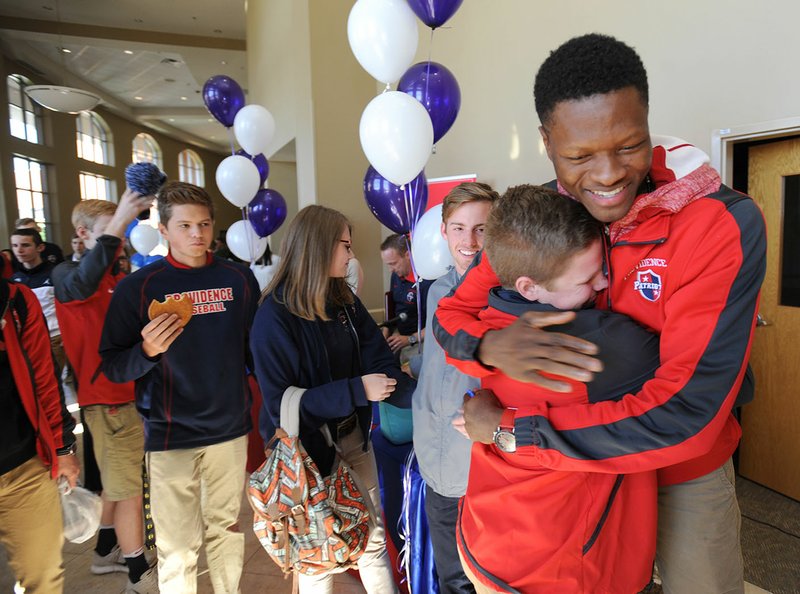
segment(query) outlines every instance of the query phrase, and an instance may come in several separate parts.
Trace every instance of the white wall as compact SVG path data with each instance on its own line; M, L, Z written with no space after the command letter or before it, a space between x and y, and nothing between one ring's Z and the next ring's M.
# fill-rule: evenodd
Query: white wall
M429 30L421 26L418 62L430 58L447 66L455 74L462 91L462 109L452 129L440 142L425 171L429 177L473 172L502 191L509 185L526 182L543 182L552 178L552 170L540 144L532 96L533 75L551 50L570 37L591 32L611 34L636 48L648 69L650 85L650 118L651 132L679 136L710 152L711 130L800 115L800 3L795 0L771 0L756 2L741 0L670 0L662 3L651 0L494 0L467 0L444 29L436 30L431 48Z

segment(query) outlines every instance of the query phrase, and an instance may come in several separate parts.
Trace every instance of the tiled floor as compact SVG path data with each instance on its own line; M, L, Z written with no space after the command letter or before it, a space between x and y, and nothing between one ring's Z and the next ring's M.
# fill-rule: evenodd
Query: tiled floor
M285 580L279 568L268 556L256 539L252 531L252 513L247 502L243 500L240 524L245 534L245 562L240 586L242 594L289 594L293 590L291 577ZM125 574L115 574L96 576L89 571L94 539L81 545L69 544L65 545L64 552L66 575L65 594L116 594L124 591L127 578ZM346 573L335 576L335 594L357 594L365 592L357 578ZM207 574L205 560L201 559L200 574L198 578L198 594L212 594L213 590ZM0 593L6 594L1 585Z

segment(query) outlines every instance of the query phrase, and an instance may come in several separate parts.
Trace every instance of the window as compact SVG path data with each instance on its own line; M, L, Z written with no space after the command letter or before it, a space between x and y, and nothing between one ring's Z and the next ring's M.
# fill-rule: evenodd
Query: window
M11 135L26 141L39 144L43 143L42 132L42 112L41 107L33 102L24 92L25 86L29 86L32 82L18 74L12 74L7 77L7 84L9 107L9 123Z
M204 165L199 155L194 150L186 149L179 153L179 181L190 183L202 187L204 186Z
M33 218L43 230L42 234L45 239L49 232L48 215L47 167L39 162L16 155L13 160L18 213L19 218Z
M161 149L156 140L148 134L144 133L139 133L134 139L132 145L132 163L145 162L150 162L155 164L161 169L163 169Z
M79 158L105 165L112 165L111 158L112 153L111 149L110 130L104 121L96 114L92 112L80 112L76 118L77 138L77 153Z
M110 179L99 175L85 172L80 172L79 178L82 200L93 199L110 200L113 195L112 183Z

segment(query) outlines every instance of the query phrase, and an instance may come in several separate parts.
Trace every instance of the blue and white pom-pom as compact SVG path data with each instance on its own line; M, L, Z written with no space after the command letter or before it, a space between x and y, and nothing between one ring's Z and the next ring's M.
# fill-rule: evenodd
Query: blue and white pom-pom
M132 190L142 195L155 195L167 180L167 176L154 164L148 162L132 163L126 167L125 176L127 186Z

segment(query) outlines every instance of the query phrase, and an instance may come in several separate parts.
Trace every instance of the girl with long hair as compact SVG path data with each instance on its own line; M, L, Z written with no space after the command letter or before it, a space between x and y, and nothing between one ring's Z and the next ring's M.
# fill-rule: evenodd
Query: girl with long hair
M398 368L378 327L346 282L347 266L351 256L351 227L345 216L333 209L315 205L302 209L289 226L278 271L265 291L251 331L251 345L257 377L263 396L259 430L266 443L279 425L281 397L287 388L293 386L307 389L301 400L299 439L324 476L330 474L336 450L328 444L320 428L327 425L335 441L359 478L375 512L374 523L365 552L357 562L361 579L368 594L397 593L386 548L385 532L382 522L376 462L369 438L373 403L389 398L392 404L408 408L415 383ZM333 577L330 573L319 576L299 575L300 593L332 593Z

